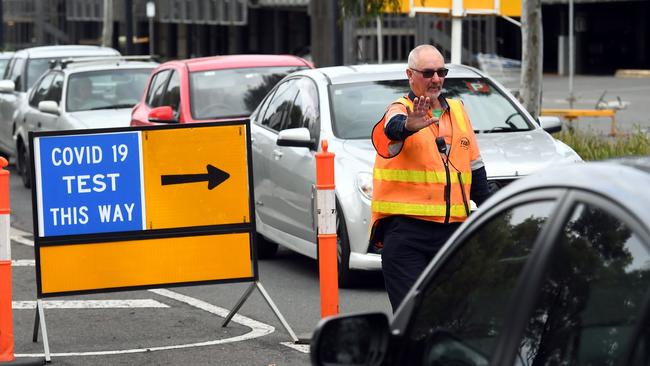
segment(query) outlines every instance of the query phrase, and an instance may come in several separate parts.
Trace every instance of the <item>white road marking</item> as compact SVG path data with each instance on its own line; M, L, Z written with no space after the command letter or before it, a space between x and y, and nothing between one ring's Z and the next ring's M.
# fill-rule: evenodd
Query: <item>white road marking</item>
M281 342L281 344L287 347L291 348L300 352L308 354L310 349L310 345L296 344L295 344L291 342Z
M167 305L152 299L135 299L133 300L51 300L43 301L43 305L45 309L98 309L121 308L169 308L169 306ZM17 310L34 309L36 308L36 301L12 301L12 308Z
M232 317L232 322L251 328L251 331L242 335L224 339L219 339L202 342L168 346L119 350L98 351L90 352L76 352L50 353L50 357L83 356L90 356L124 354L138 353L176 349L183 349L187 348L208 346L229 343L262 337L275 331L275 327L238 314ZM153 289L148 290L162 296L176 300L218 316L224 318L229 314L229 310L208 303L203 301L168 290L162 289ZM26 238L32 235L29 233L12 227L10 234L11 240L22 245L34 246L33 240ZM296 345L290 342L280 342L283 345L304 353L309 353L309 345ZM35 260L12 260L12 265L19 266L35 266ZM15 354L14 356L18 358L25 357L44 357L44 353L38 353L36 354ZM34 305L16 305L16 303L36 303L34 302L25 301L23 302L13 302L14 306L27 306L23 309L34 309ZM73 301L62 301L69 303ZM44 306L48 309L48 304ZM120 301L118 300L108 300L111 301ZM47 303L51 301L43 301Z
M13 227L11 227L10 230L10 240L26 246L34 246L33 240L26 238L32 234Z
M12 266L35 266L35 260L31 259L22 259L18 260L12 260Z
M223 344L246 340L264 336L274 332L274 327L241 315L235 315L232 319L233 322L252 328L250 332L242 335L223 339L217 339L209 341L176 345L144 348L86 352L74 352L50 353L50 357L90 356L140 353L156 351L208 346ZM148 290L162 296L176 300L218 316L223 317L227 316L229 310L210 304L206 302L165 289L153 289ZM35 354L15 354L16 358L25 357L44 357L43 353Z

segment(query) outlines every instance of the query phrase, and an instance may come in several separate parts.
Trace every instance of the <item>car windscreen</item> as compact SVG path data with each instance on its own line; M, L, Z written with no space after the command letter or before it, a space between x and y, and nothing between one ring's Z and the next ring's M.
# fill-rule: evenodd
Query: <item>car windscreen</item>
M190 101L192 118L198 120L232 117L249 116L265 96L279 80L290 73L305 68L303 67L258 67L254 68L243 68L190 72Z
M337 137L347 139L368 139L373 127L382 117L387 107L390 103L407 94L409 90L408 79L364 82L333 85L330 89L330 97L333 110L333 127L334 133ZM447 78L444 83L444 95L449 98L462 100L475 131L484 133L493 132L508 132L529 130L533 127L508 98L499 90L486 80L481 78Z
M152 68L139 68L137 69L115 69L74 73L69 76L67 87L65 104L67 112L106 109L132 108L140 99Z

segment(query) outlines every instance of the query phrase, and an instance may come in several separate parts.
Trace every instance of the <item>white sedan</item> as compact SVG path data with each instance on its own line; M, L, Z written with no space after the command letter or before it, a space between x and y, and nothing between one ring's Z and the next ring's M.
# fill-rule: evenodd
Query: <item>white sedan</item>
M274 256L278 244L310 257L317 258L317 227L315 179L315 155L323 138L329 141L329 151L335 153L335 167L339 272L339 285L346 286L353 282L353 270L377 270L381 268L381 258L368 246L372 176L375 152L370 139L371 128L382 116L388 104L408 93L407 64L344 66L299 71L286 77L268 94L251 116L251 123L256 219L259 258ZM555 139L498 83L474 68L458 65L446 65L451 70L444 83L445 96L462 100L476 132L491 189L496 190L521 177L548 166L583 160L569 147ZM541 122L550 131L560 130L559 120L546 119Z

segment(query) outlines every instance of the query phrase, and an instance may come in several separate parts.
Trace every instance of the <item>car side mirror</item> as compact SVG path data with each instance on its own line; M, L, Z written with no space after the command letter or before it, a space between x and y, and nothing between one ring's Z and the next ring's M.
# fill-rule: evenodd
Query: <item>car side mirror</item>
M543 129L549 133L561 132L562 127L562 122L559 117L555 116L538 116L538 122Z
M59 115L60 113L58 103L55 101L48 100L46 101L40 101L38 105L38 110L42 112L52 114Z
M11 80L0 80L0 93L11 93L15 91L15 83Z
M383 313L362 313L358 314L350 314L326 318L320 321L312 337L310 348L310 354L312 365L323 366L376 366L381 365L386 357L389 346L390 332L388 317Z
M148 119L150 122L167 123L174 123L179 122L174 118L174 113L171 106L162 106L151 109L148 115Z
M312 141L309 129L303 127L299 128L286 129L279 132L276 142L278 146L304 147L309 148L313 148L315 145L315 141Z

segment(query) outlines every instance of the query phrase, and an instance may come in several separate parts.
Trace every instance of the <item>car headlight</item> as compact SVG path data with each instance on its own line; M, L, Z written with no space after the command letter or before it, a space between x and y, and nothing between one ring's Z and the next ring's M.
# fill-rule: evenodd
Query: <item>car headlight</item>
M371 200L373 191L373 178L371 173L366 171L357 173L356 184L359 191L366 199Z

